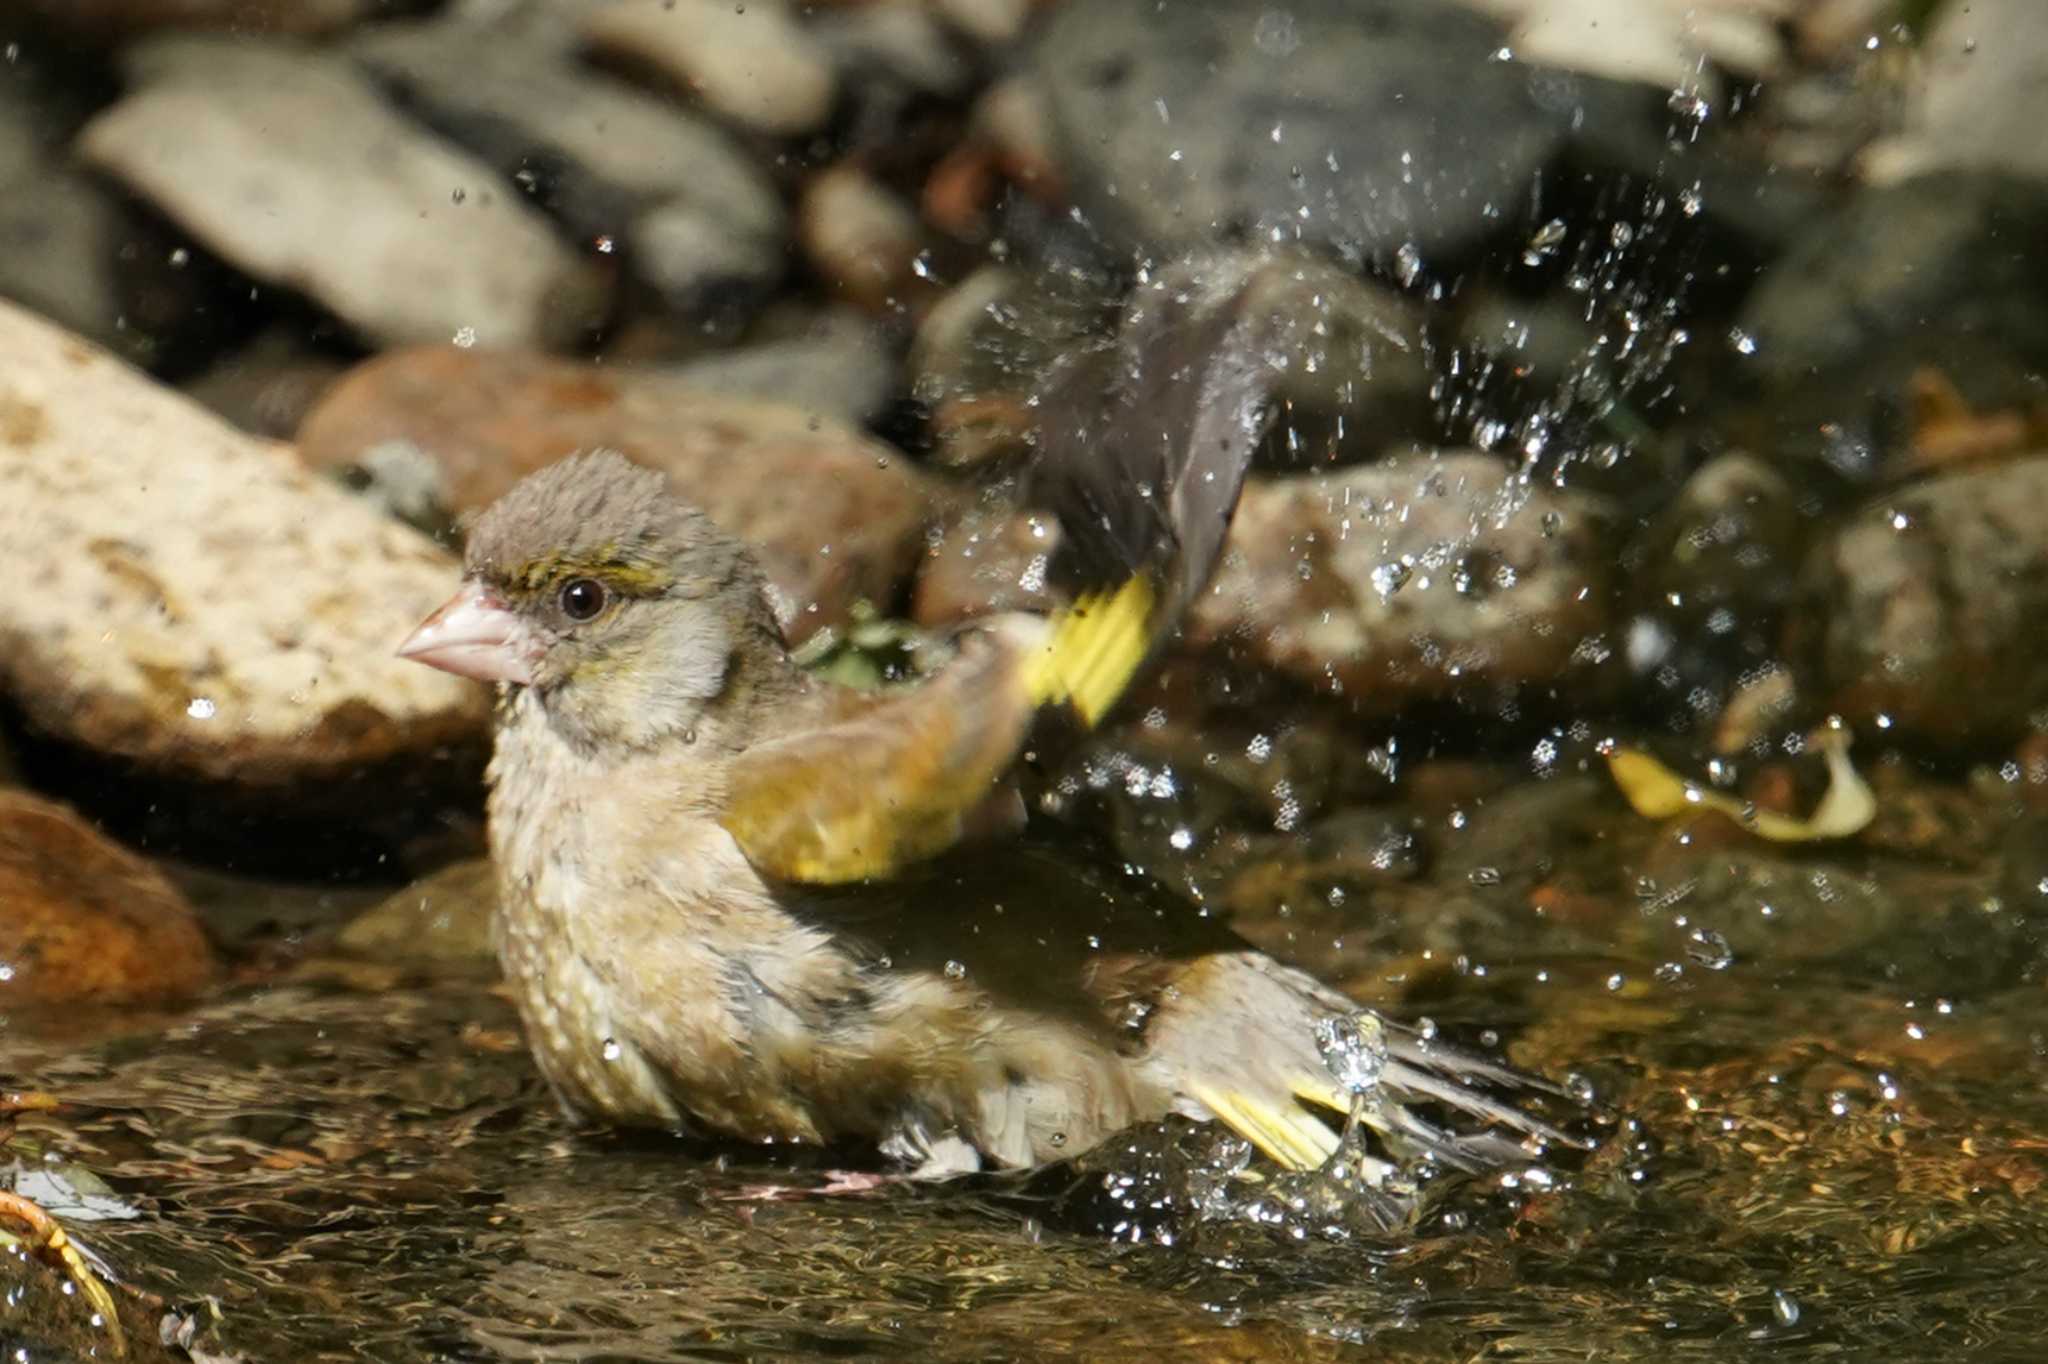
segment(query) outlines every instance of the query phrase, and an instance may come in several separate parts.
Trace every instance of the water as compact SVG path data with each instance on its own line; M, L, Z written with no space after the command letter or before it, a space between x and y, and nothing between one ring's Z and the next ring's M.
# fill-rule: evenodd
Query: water
M122 1216L71 1225L128 1285L129 1332L146 1352L166 1313L198 1324L200 1345L256 1359L1115 1359L1146 1355L1225 1359L2029 1358L2048 1307L2048 1030L2039 1005L2044 956L2039 931L1997 900L1996 860L1961 865L1710 841L1640 821L1590 777L1549 800L1550 826L1535 840L1513 799L1483 801L1430 874L1303 915L1247 912L1238 922L1254 939L1302 957L1367 1001L1469 1046L1495 1033L1517 1062L1594 1089L1617 1119L1592 1155L1523 1174L1431 1180L1412 1217L1377 1226L1307 1185L1274 1180L1234 1138L1183 1123L1147 1130L1048 1174L789 1201L752 1199L762 1185L808 1186L856 1153L774 1153L575 1130L560 1117L524 1055L509 1007L485 986L302 963L293 982L238 990L184 1014L12 1022L7 1083L51 1091L65 1108L20 1116L11 1150L26 1164L101 1180ZM0 1338L46 1360L93 1342L41 1266L4 1259ZM1351 1019L1331 1026L1331 1057L1370 1099L1376 1050ZM1641 909L1643 879L1693 891L1652 914ZM1583 839L1585 852L1564 866L1540 844Z

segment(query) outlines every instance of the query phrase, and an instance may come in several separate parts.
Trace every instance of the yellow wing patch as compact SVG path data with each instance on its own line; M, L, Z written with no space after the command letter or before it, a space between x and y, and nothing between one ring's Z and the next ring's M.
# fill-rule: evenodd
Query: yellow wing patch
M1189 1085L1189 1092L1223 1123L1272 1159L1291 1170L1306 1171L1321 1167L1339 1147L1340 1136L1330 1127L1289 1100L1281 1107L1240 1092L1197 1083Z
M1135 575L1115 591L1084 595L1054 617L1045 642L1026 666L1025 687L1035 705L1069 703L1088 727L1094 727L1121 696L1150 651L1156 600L1152 584L1143 574Z

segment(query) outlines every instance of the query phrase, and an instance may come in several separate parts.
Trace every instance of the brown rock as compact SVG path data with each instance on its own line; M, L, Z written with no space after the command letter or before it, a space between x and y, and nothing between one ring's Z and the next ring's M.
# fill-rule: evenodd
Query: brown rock
M973 508L949 523L931 546L919 572L913 598L912 617L920 627L946 630L980 616L1007 610L1047 611L1057 600L1047 585L1047 573L1059 533L1057 520L1001 504Z
M1808 608L1791 615L1787 641L1793 655L1816 663L1831 708L1853 722L1884 723L1941 742L2009 741L2030 728L2048 701L2048 665L2039 648L2039 624L2048 605L2048 459L2038 456L1938 477L1884 494L1848 517L1809 557L1802 583Z
M923 545L924 528L942 493L896 452L837 420L785 403L713 397L660 372L602 368L526 354L433 347L396 352L365 363L338 384L309 416L300 433L301 453L315 467L351 466L379 447L415 446L438 466L450 510L486 506L526 473L580 449L608 447L669 475L678 490L727 529L759 547L777 595L777 612L794 640L846 619L855 600L892 603Z
M301 467L287 448L253 439L90 345L18 309L0 304L0 544L32 571L0 598L0 685L35 725L67 741L176 775L269 784L337 776L379 761L427 761L437 750L481 734L487 700L476 687L397 660L392 648L448 592L457 570L445 552Z
M214 973L213 954L191 906L150 863L104 837L69 809L19 791L0 791L0 1008L65 1003L107 1003L187 995L203 987Z
M1344 695L1373 711L1483 688L1561 681L1607 661L1608 578L1598 527L1599 504L1586 497L1526 486L1498 461L1480 454L1417 454L1330 474L1249 482L1214 582L1196 602L1186 631L1191 642L1267 667L1325 694Z
M898 311L912 304L928 289L912 270L926 243L912 207L857 167L844 165L825 170L806 185L798 217L798 239L815 272L835 291L862 308L879 313Z
M402 965L435 963L452 966L497 969L491 928L497 902L496 872L488 857L457 862L415 882L357 916L338 936L337 945L349 952Z

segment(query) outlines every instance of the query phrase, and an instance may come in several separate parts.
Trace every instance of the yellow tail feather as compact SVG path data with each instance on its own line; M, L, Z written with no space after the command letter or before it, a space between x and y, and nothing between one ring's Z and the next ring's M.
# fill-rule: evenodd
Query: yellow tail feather
M1311 1114L1290 1104L1280 1108L1251 1096L1201 1085L1191 1085L1188 1091L1223 1123L1272 1159L1291 1170L1304 1171L1319 1168L1338 1149L1340 1140L1338 1134Z
M1155 594L1151 582L1142 574L1134 576L1113 592L1092 594L1079 599L1055 617L1045 643L1025 683L1035 705L1069 703L1089 727L1096 725L1121 696L1150 651Z

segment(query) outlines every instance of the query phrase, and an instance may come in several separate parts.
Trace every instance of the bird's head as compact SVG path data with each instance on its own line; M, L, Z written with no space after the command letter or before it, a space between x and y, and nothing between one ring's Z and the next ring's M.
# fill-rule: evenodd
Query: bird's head
M456 674L530 689L565 735L583 744L643 746L690 729L725 690L740 649L781 646L756 565L742 546L672 494L664 477L608 450L563 459L519 482L475 521L467 540L462 588L401 644L399 655Z

